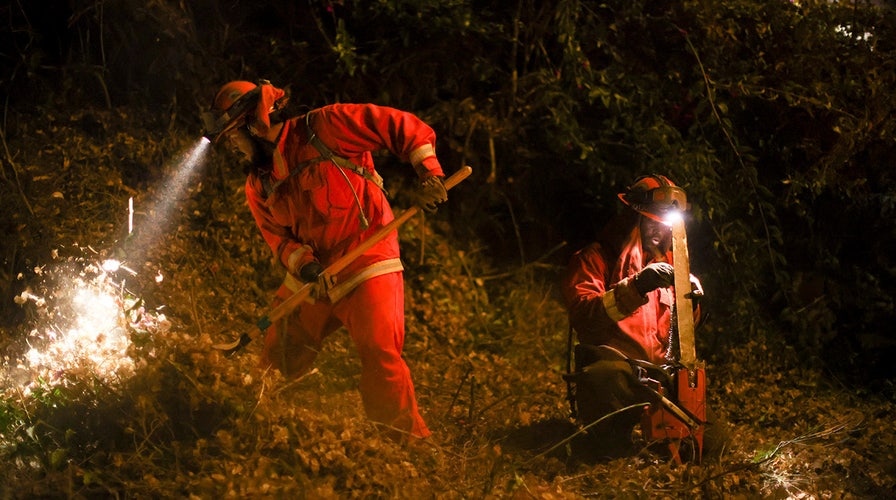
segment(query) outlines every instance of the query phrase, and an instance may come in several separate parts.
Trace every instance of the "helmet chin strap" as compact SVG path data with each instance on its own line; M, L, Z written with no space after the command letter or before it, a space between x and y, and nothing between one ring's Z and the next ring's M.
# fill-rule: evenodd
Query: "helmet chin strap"
M252 152L244 169L244 174L254 173L260 175L269 173L273 166L273 153L277 145L257 136L248 129L248 127L244 127L243 130L252 145Z

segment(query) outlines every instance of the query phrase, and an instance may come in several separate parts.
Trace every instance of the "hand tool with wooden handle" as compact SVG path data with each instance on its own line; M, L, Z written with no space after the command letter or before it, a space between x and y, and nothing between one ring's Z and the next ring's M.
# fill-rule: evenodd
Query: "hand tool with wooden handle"
M228 356L232 355L256 338L262 335L270 325L292 312L297 306L309 298L317 285L316 281L304 285L291 296L275 307L266 315L259 319L251 329L232 342L213 345L214 348L223 351ZM356 259L419 212L421 208L417 206L413 206L402 213L389 223L382 227L356 247L352 249L325 268L322 274L332 277L347 267ZM445 187L449 190L468 177L472 171L471 167L465 166L445 180Z

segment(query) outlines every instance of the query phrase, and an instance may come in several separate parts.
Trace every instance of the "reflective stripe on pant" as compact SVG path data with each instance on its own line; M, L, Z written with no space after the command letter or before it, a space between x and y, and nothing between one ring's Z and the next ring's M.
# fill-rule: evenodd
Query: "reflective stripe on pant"
M309 372L324 339L344 324L359 354L362 368L359 388L367 416L372 420L400 429L418 437L425 437L431 434L419 413L409 369L401 356L404 339L404 294L402 273L388 273L365 281L334 305L326 301L302 304L285 320L285 335L281 335L284 324L274 324L268 329L260 366L280 369L286 376L296 377ZM293 292L281 285L275 302L281 301Z

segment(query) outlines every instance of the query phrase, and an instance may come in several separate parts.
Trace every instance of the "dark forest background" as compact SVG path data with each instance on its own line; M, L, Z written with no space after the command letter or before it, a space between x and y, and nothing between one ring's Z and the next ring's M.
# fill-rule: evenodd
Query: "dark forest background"
M571 0L494 2L450 0L316 1L48 1L9 2L0 9L0 93L3 97L2 131L6 142L15 138L21 123L42 112L129 109L133 120L145 123L150 137L175 136L191 139L201 133L199 115L223 81L264 78L291 89L294 103L312 107L334 102L373 102L414 111L433 125L439 136L438 155L449 172L466 163L474 166L474 180L453 195L450 211L459 238L466 232L484 238L496 267L511 268L539 262L561 265L568 253L587 241L619 205L614 195L639 174L664 173L686 188L692 207L689 231L694 271L703 278L711 319L702 335L708 353L724 354L726 345L758 338L777 349L793 351L801 362L823 365L845 381L888 384L892 375L896 230L893 162L896 157L896 17L887 3L806 1L682 1L587 2ZM123 144L114 149L133 190L157 178L166 151L160 151L159 167L133 161ZM27 267L27 240L26 251L3 255L6 278ZM4 205L27 203L17 195L7 149ZM16 237L15 221L5 220L7 239ZM4 302L18 291L10 283ZM5 318L15 313L4 304Z

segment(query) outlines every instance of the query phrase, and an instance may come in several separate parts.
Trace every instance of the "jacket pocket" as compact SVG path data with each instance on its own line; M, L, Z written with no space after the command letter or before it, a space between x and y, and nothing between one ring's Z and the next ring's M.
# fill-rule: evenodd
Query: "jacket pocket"
M311 202L315 211L326 220L345 218L355 203L353 192L349 182L339 172L336 166L326 163L322 163L312 168L304 182L302 188L308 191Z

